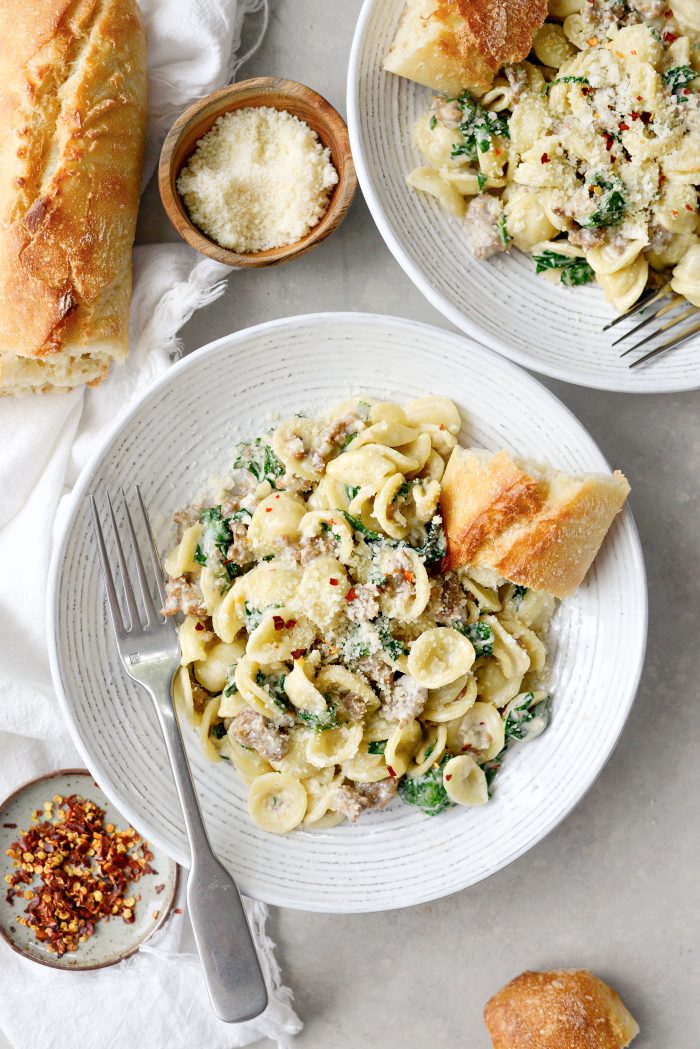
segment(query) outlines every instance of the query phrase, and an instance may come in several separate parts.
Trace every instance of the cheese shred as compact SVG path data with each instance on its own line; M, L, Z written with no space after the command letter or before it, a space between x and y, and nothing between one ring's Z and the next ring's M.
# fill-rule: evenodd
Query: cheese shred
M266 107L249 107L226 113L218 118L209 132L204 135L178 177L177 186L192 221L208 236L221 246L240 252L256 252L293 243L305 236L320 220L327 210L331 191L338 181L338 175L331 161L329 149L323 147L317 135L307 124L288 112Z

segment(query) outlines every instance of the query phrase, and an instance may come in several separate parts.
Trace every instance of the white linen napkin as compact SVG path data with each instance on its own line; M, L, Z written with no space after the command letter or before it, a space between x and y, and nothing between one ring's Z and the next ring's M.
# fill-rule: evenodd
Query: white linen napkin
M135 251L129 359L96 389L38 397L0 400L0 650L0 799L25 780L45 771L82 764L66 732L51 683L46 646L45 599L47 572L62 501L70 492L85 461L105 431L177 354L177 333L194 311L218 298L230 271L178 243L140 246ZM284 1048L301 1026L290 1004L291 994L283 985L265 928L267 910L262 904L246 901L268 984L271 1001L263 1017L243 1025L226 1025L217 1020L210 1008L187 916L173 918L143 950L118 966L90 973L59 973L24 960L0 943L0 1028L14 1049L116 1049L189 1048L202 1043L210 1049L234 1049L267 1035ZM149 119L145 179L153 172L164 133L186 104L231 80L244 57L237 57L244 15L258 11L263 33L267 22L267 0L141 0L149 46Z

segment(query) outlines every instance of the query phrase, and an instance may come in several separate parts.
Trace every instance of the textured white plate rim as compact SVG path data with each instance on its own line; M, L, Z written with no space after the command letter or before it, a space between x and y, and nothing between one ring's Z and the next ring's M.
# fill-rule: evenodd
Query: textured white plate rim
M383 0L364 0L355 30L349 59L346 102L351 149L361 190L373 219L390 252L410 279L429 303L459 329L484 347L491 349L530 370L586 388L634 394L647 394L677 392L689 392L700 388L700 379L693 383L688 380L660 379L655 382L652 378L644 389L629 389L612 381L598 380L594 370L582 375L573 368L543 362L523 352L516 346L485 331L452 303L445 295L435 289L403 248L385 214L367 163L360 133L359 70L366 31L375 7Z
M62 681L58 648L58 577L75 514L112 443L138 413L146 400L169 383L179 372L200 366L223 346L236 345L259 333L307 324L323 327L337 323L384 324L408 330L422 329L439 334L441 339L476 355L506 371L517 373L519 380L534 387L569 417L571 424L584 436L603 468L609 469L609 464L592 437L570 409L534 377L503 358L495 358L490 350L455 333L427 324L389 315L344 311L292 315L245 328L205 345L174 364L161 376L146 388L130 408L118 418L82 470L70 499L50 563L46 604L49 659L53 682L70 735L81 756L107 796L141 834L151 840L182 866L189 867L190 856L160 834L160 829L124 798L98 753L93 753L84 741ZM639 651L634 654L634 671L617 710L617 723L612 744L607 752L596 756L575 790L565 811L539 826L534 836L501 862L494 863L481 881L509 865L546 837L571 813L599 776L616 747L632 706L643 670L648 624L648 601L644 560L637 528L630 508L626 505L623 515L631 535L637 594L632 611L636 620ZM247 894L272 905L325 913L363 913L393 909L389 902L374 905L372 900L328 911L315 899L306 899L303 904L286 896L284 891L267 891L261 897L248 887ZM451 895L468 886L462 886L448 893L418 891L400 906L413 906Z

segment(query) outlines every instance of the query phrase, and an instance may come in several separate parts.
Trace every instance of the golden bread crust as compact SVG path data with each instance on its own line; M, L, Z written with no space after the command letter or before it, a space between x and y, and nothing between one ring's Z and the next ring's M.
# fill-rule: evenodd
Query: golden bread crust
M496 72L502 65L523 60L531 50L533 36L543 23L547 12L546 0L407 0L403 16L385 63L385 69L449 95L455 95L465 88L479 95L491 86Z
M495 1049L625 1049L639 1032L639 1027L614 990L587 970L561 970L546 972L525 972L501 989L487 1004L484 1011L485 1023Z
M79 346L88 354L97 342L106 358L120 358L126 354L131 275L131 253L139 199L146 118L146 61L145 36L136 0L39 0L31 4L8 0L14 31L0 37L0 352L44 360L70 349L73 359ZM7 392L7 381L0 378L1 392Z
M509 581L537 590L545 590L560 598L573 593L585 577L616 515L621 509L630 490L626 478L619 472L609 475L592 474L572 476L540 466L517 462L504 450L493 455L477 449L464 449L458 446L452 453L442 481L441 506L448 551L443 563L445 571L464 566L492 568Z

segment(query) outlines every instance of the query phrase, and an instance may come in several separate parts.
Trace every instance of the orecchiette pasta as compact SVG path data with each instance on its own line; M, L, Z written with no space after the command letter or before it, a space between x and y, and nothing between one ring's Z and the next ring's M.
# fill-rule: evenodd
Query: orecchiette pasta
M543 636L555 606L552 598L511 584L489 569L442 573L445 545L440 510L440 480L462 426L456 406L448 398L428 395L401 406L389 401L348 400L321 418L298 417L278 424L271 435L241 446L230 478L213 506L178 514L183 534L166 560L169 576L165 614L183 613L180 627L181 665L172 684L177 710L198 728L202 748L209 760L229 760L249 789L249 813L258 826L273 833L327 828L389 803L396 794L431 815L452 804L480 805L505 749L515 740L534 738L545 724L549 705L539 686L546 672ZM678 266L678 279L691 286L696 270ZM507 87L496 85L493 103L506 99Z
M647 0L629 4L576 0L549 0L549 17L534 36L531 60L505 69L492 88L478 98L465 91L456 98L434 97L430 110L415 123L414 142L424 162L406 176L411 188L434 196L444 209L464 223L465 239L478 259L515 248L533 255L537 272L570 287L596 280L613 309L625 313L655 279L654 274L682 264L685 253L695 246L700 229L697 188L700 183L700 23L697 0L682 0L671 8ZM694 284L675 276L674 289L694 302Z

